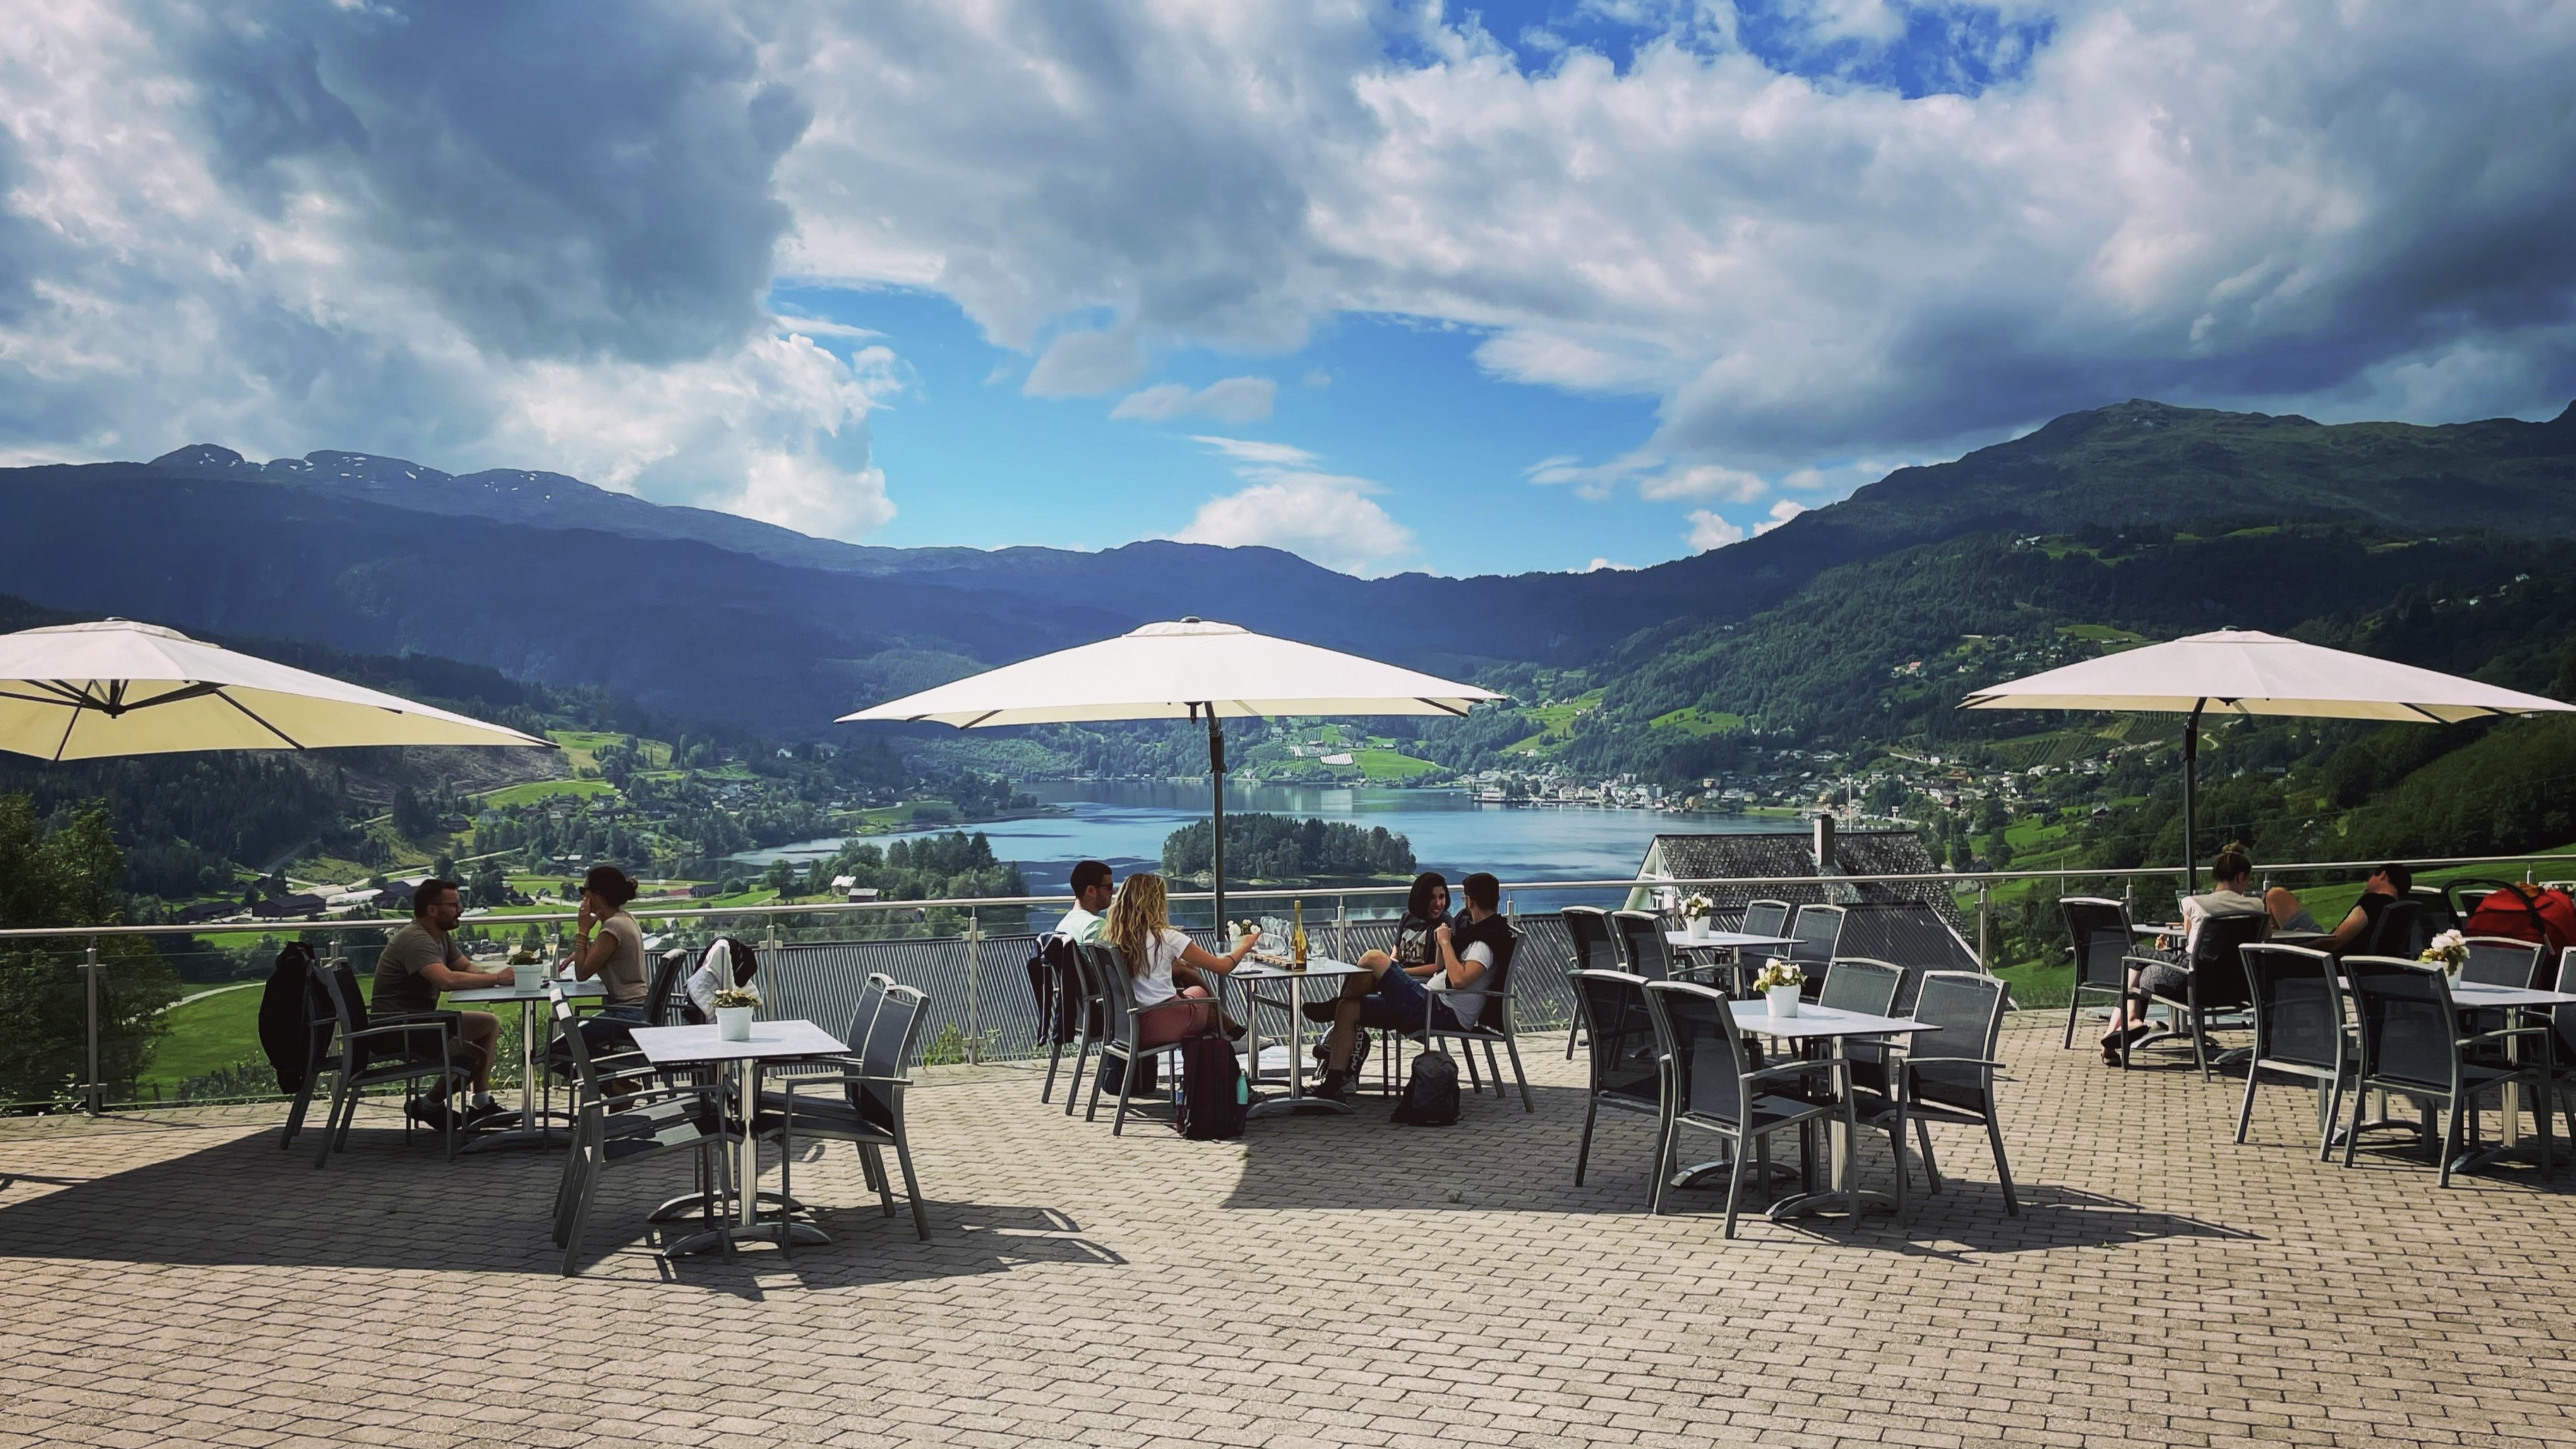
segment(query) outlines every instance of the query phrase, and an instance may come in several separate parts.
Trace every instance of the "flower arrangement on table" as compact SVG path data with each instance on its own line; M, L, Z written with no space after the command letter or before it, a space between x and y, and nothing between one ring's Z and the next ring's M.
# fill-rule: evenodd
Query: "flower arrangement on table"
M1713 915L1716 903L1706 894L1692 894L1684 899L1681 904L1681 916L1690 919L1704 918Z
M1806 979L1802 967L1796 962L1782 958L1772 958L1753 979L1755 988L1766 992L1785 987L1802 987Z
M757 990L746 985L719 989L713 993L712 1003L718 1009L758 1008L761 999Z
M2468 956L2467 943L2461 931L2452 928L2436 935L2418 958L2421 963L2440 966L2448 976L2456 978L2466 963Z

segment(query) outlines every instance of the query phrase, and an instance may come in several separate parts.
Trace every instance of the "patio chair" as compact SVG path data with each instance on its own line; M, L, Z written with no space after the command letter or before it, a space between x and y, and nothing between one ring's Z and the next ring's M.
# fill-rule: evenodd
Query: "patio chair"
M460 1012L450 1010L371 1016L351 965L344 957L317 971L337 1028L336 1055L327 1049L312 1060L311 1075L330 1070L334 1077L333 1096L313 1165L319 1170L332 1150L343 1149L361 1095L369 1087L401 1083L405 1088L404 1135L408 1142L414 1122L410 1109L424 1083L447 1083L449 1101L440 1129L450 1161L456 1156L460 1132L453 1099L472 1076L471 1068L457 1050Z
M1050 934L1039 938L1039 960L1032 975L1041 1025L1049 1050L1047 1071L1042 1088L1041 1103L1050 1101L1064 1046L1079 1042L1087 1017L1087 1002L1076 943L1061 934ZM1081 1042L1074 1082L1080 1081L1080 1058L1087 1056L1088 1042Z
M1642 977L1620 971L1580 970L1569 977L1578 1011L1590 1041L1586 1112L1573 1179L1579 1187L1584 1181L1596 1123L1603 1108L1648 1117L1660 1124L1666 1100L1665 1061L1658 1044Z
M2357 942L2348 954L2365 955L2412 960L2418 957L2432 936L2425 904L2414 900L2397 900L2382 909L2371 929Z
M2462 1142L2464 1122L2483 1094L2514 1082L2530 1084L2541 1137L2541 1165L2544 1178L2553 1168L2553 1135L2548 1112L2551 1090L2550 1027L2530 1026L2473 1034L2462 1033L2445 974L2437 968L2397 958L2350 956L2342 964L2358 1010L2360 1057L2353 1126L2346 1136L2344 1166L2353 1165L2363 1127L2361 1099L2374 1089L2411 1097L2425 1107L2424 1135L2437 1151L2438 1186L2447 1187ZM2475 1048L2517 1040L2538 1051L2528 1059L2502 1067L2472 1060ZM2434 1113L2447 1110L2448 1122L2437 1135Z
M1750 901L1744 909L1739 928L1743 935L1782 936L1793 909L1788 903L1770 899Z
M1122 1064L1112 1136L1123 1135L1123 1122L1131 1107L1131 1098L1146 1059L1178 1050L1178 1043L1148 1048L1139 1046L1142 1010L1133 996L1132 979L1117 948L1097 943L1080 946L1086 973L1105 998L1106 1033L1099 1045L1104 1062L1113 1058ZM1103 1089L1095 1075L1084 1120L1094 1121ZM1078 1082L1069 1087L1069 1093L1079 1087Z
M721 1190L698 1195L702 1220L710 1230L716 1227L718 1207L731 1186L732 1154L728 1147L740 1144L739 1124L726 1118L713 1084L691 1083L632 1091L611 1099L603 1093L601 1078L575 1025L575 1011L557 983L550 991L552 1013L560 1037L567 1043L574 1074L574 1128L558 1189L553 1240L562 1250L561 1275L578 1276L580 1248L600 1180L609 1168L628 1166L682 1151L695 1153L699 1181L717 1183ZM734 1254L729 1235L718 1239L727 1258Z
M1622 971L1625 967L1606 911L1593 907L1571 906L1562 909L1561 918L1572 944L1573 954L1568 967L1569 973L1587 970ZM1569 1028L1566 1057L1570 1060L1583 1033L1581 1014L1578 1010Z
M1890 1048L1891 1093L1859 1093L1862 1117L1871 1127L1887 1130L1896 1161L1896 1207L1901 1222L1907 1211L1908 1176L1906 1133L1909 1122L1920 1147L1929 1190L1938 1195L1943 1186L1927 1127L1933 1123L1983 1126L1988 1138L2008 1216L2018 1216L2018 1202L1999 1128L1994 1073L2004 1066L1994 1055L2008 998L2003 981L1979 972L1925 972L1912 1017L1940 1029L1912 1037L1902 1048Z
M2212 917L2202 920L2194 936L2190 959L2179 963L2146 957L2130 958L2130 964L2177 966L2187 978L2182 996L2141 991L2135 998L2141 1017L2150 1001L2163 1001L2176 1023L2131 1042L2123 1036L2119 1052L2122 1068L2128 1068L2133 1049L2187 1035L2204 1082L2212 1079L2213 1055L2210 1036L2221 1013L2243 1013L2250 1005L2251 993L2240 954L2241 946L2258 942L2269 927L2269 917L2258 915Z
M2549 1043L2553 1091L2562 1110L2570 1143L2576 1145L2576 1003L2561 1003L2549 1009L2546 1016L2554 1031ZM2561 982L2576 981L2576 946L2563 950L2557 965L2556 979Z
M330 1048L339 1024L331 996L323 984L323 973L340 962L325 963L317 960L308 963L302 982L302 1007L307 1038L304 1056L305 1068L281 1134L280 1148L287 1151L303 1126L320 1079L330 1067Z
M882 1153L892 1148L905 1180L905 1191L919 1240L929 1241L930 1232L909 1149L904 1110L905 1094L927 1016L923 991L876 976L877 989L849 1030L852 1055L822 1059L837 1071L785 1079L782 1086L762 1089L752 1129L757 1137L779 1141L782 1199L793 1201L790 1178L797 1137L854 1143L870 1186L877 1191L886 1217L896 1211Z
M2315 1087L2319 1136L2318 1161L2328 1160L2343 1094L2358 1068L2340 975L2333 959L2322 950L2286 945L2249 944L2238 948L2251 990L2254 1041L2235 1139L2240 1145L2247 1139L2256 1091L2266 1072L2307 1080Z
M1691 968L1677 968L1666 936L1667 926L1662 916L1656 912L1622 910L1611 914L1609 919L1619 939L1628 972L1649 981L1672 979Z
M1445 1039L1458 1042L1475 1090L1480 1094L1484 1084L1475 1069L1475 1047L1481 1042L1496 1098L1504 1097L1504 1082L1494 1050L1498 1042L1509 1058L1526 1113L1535 1109L1517 1049L1514 1019L1515 999L1512 972L1520 937L1514 932L1506 949L1490 970L1490 981L1479 983L1487 993L1477 1021L1463 1026L1436 1026L1439 1013L1428 1014L1425 1030L1405 1037L1428 1050ZM1437 975L1426 984L1433 1002L1442 1002L1453 993ZM1383 1060L1392 1069L1401 1050L1391 1045ZM1402 1073L1394 1072L1384 1079L1390 1092Z
M1784 957L1803 968L1808 983L1802 988L1802 999L1815 1001L1821 990L1821 978L1837 955L1846 917L1845 909L1839 906L1810 904L1798 907L1789 932L1794 939Z
M1679 1133L1685 1127L1719 1136L1727 1142L1730 1163L1724 1237L1734 1236L1748 1155L1753 1158L1767 1188L1769 1180L1769 1140L1780 1131L1797 1129L1805 1140L1831 1116L1841 1115L1848 1131L1855 1127L1853 1099L1839 1061L1794 1061L1771 1067L1751 1066L1727 996L1697 982L1646 982L1643 987L1659 1048L1668 1061L1669 1073L1649 1212L1658 1214L1678 1163ZM1820 1074L1829 1080L1821 1093L1809 1085ZM1795 1084L1796 1090L1781 1093L1767 1089L1776 1084Z
M2134 948L2135 938L2125 903L2114 899L2067 896L2059 902L2074 953L2074 975L2063 1046L2070 1050L2074 1045L2074 1035L2087 998L2120 1000L2127 994L2127 961Z
M1874 1016L1891 1016L1908 973L1901 967L1868 958L1846 957L1829 964L1818 999L1819 1006ZM1884 1062L1886 1047L1878 1042L1854 1038L1844 1041L1844 1053L1854 1086L1884 1092L1886 1081Z
M1066 982L1077 996L1072 1010L1078 1061L1068 1081L1064 1115L1073 1116L1084 1082L1091 1079L1092 1054L1101 1050L1108 1031L1108 997L1093 968L1093 949L1079 943L1071 943L1069 962L1072 971Z
M2481 936L2466 939L2467 957L2458 978L2462 983L2525 989L2531 988L2538 976L2544 944L2514 938Z

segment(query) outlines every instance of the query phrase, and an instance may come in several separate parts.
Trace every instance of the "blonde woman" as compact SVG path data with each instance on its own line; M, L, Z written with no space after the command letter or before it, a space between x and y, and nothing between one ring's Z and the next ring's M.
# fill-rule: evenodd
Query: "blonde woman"
M1206 986L1194 980L1204 973L1230 974L1252 948L1248 937L1232 953L1222 956L1210 954L1169 923L1167 885L1160 875L1140 872L1127 877L1120 885L1107 913L1100 940L1118 951L1130 973L1132 993L1140 1009L1138 1046L1150 1048L1222 1030L1229 1036L1241 1036L1242 1028L1223 1019Z

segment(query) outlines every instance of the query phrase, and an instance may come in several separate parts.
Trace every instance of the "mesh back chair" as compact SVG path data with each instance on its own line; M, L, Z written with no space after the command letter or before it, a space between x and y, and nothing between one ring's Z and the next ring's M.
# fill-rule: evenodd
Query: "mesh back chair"
M2466 940L2468 955L2459 975L2461 983L2529 989L2537 979L2544 946L2540 943L2502 937L2473 937Z
M1574 1182L1583 1184L1596 1122L1603 1108L1661 1119L1665 1102L1665 1071L1641 977L1619 971L1585 970L1572 973L1569 978L1578 1012L1591 1044L1586 1113L1579 1143Z
M2063 1046L2073 1048L2075 1031L2087 998L2117 1002L2126 994L2127 961L2136 942L2125 903L2105 898L2069 897L2059 901L2074 954L2074 976Z
M1096 947L1076 943L1071 947L1069 987L1078 994L1073 1010L1077 1062L1067 1086L1064 1115L1071 1116L1080 1097L1082 1083L1088 1080L1092 1054L1100 1051L1108 1029L1108 994L1096 970Z
M306 1035L303 1076L297 1089L280 1139L280 1150L288 1150L302 1127L321 1076L331 1068L330 1046L339 1024L332 997L322 981L326 970L339 963L314 960L308 963L301 990Z
M1803 905L1798 907L1789 934L1795 939L1785 954L1787 959L1800 965L1808 979L1801 996L1814 1001L1821 989L1821 978L1837 955L1846 916L1845 908L1829 905Z
M2374 924L2355 945L2350 954L2413 960L2419 956L2432 935L2425 904L2412 899L2393 901L2382 909Z
M1080 1059L1088 1055L1088 1041L1080 1041L1087 1016L1087 996L1083 988L1078 949L1072 939L1055 933L1040 937L1038 959L1032 976L1041 1027L1050 1051L1040 1102L1050 1101L1064 1046L1080 1042L1074 1083L1080 1081Z
M1928 1186L1935 1195L1943 1188L1927 1127L1931 1122L1981 1126L1986 1130L2008 1216L2018 1216L2018 1204L1999 1127L1994 1073L2004 1065L1994 1055L2007 1002L2006 986L2000 979L1975 972L1935 972L1925 972L1911 1017L1939 1029L1913 1037L1899 1052L1890 1051L1892 1091L1862 1098L1869 1125L1887 1130L1896 1161L1896 1205L1901 1222L1906 1212L1908 1169L1906 1135L1909 1122L1921 1149Z
M456 1087L471 1079L471 1068L457 1035L461 1013L452 1010L371 1016L351 964L342 958L318 973L337 1028L336 1051L317 1054L309 1066L311 1076L328 1069L334 1076L333 1096L313 1165L323 1167L331 1150L344 1148L360 1096L367 1087L400 1083L405 1087L405 1137L409 1138L423 1083L447 1084L451 1103L442 1111L441 1132L451 1161L458 1148L458 1115L452 1103Z
M2538 1111L2543 1176L2553 1168L2553 1135L2547 1109L2550 1077L2547 1027L2526 1027L2463 1035L2445 974L2437 968L2394 958L2353 956L2342 962L2358 1010L2360 1057L2354 1121L2346 1136L2345 1166L2353 1165L2361 1129L2361 1098L2373 1089L2412 1097L2426 1106L2425 1136L2435 1144L2439 1186L2447 1186L2461 1143L2465 1117L2475 1110L2479 1096L2510 1083L2529 1083ZM2472 1059L2473 1050L2519 1040L2537 1047L2536 1059L2494 1066ZM2437 1110L2448 1110L2448 1124L2438 1135L2431 1130Z
M2318 1160L2328 1159L2342 1096L2357 1069L2341 981L2334 960L2321 950L2296 946L2252 944L2239 948L2252 994L2254 1044L2235 1139L2241 1145L2248 1135L2256 1088L2266 1072L2308 1080L2315 1087L2319 1137Z
M1849 956L1828 966L1817 1003L1824 1007L1880 1017L1891 1016L1908 973L1891 963ZM1885 1091L1885 1047L1878 1042L1856 1038L1845 1041L1844 1052L1854 1086L1867 1090Z
M1606 911L1592 907L1571 906L1563 909L1561 918L1573 947L1573 955L1568 967L1569 973L1588 970L1622 971L1626 968ZM1582 1017L1579 1010L1569 1028L1566 1056L1570 1060L1583 1033Z
M2548 1043L2556 1099L2561 1107L2570 1141L2576 1144L2576 1003L2560 1003L2546 1013L2554 1032ZM2562 952L2556 967L2556 980L2561 983L2576 982L2576 946Z
M569 1001L557 983L550 988L551 1008L559 1035L565 1041L573 1070L575 1122L556 1204L553 1240L564 1251L559 1271L565 1276L578 1275L580 1247L600 1179L609 1170L687 1150L695 1155L698 1178L729 1188L732 1156L725 1148L741 1141L737 1124L727 1121L712 1085L689 1083L606 1095ZM701 1194L698 1198L707 1227L713 1228L722 1191ZM717 1237L727 1258L733 1256L730 1236L720 1232Z
M1770 1178L1768 1140L1781 1130L1799 1129L1802 1135L1837 1114L1852 1128L1853 1101L1845 1083L1830 1083L1821 1093L1807 1079L1842 1075L1837 1062L1793 1062L1762 1069L1751 1064L1727 997L1697 982L1647 982L1644 987L1660 1049L1668 1060L1670 1074L1649 1211L1657 1214L1678 1160L1678 1135L1684 1127L1721 1136L1729 1144L1729 1180L1724 1236L1734 1235L1747 1159L1752 1157L1767 1187Z
M683 985L691 963L691 954L685 950L675 949L664 953L658 964L644 1002L645 1012L644 1025L657 1027L670 1025L676 997L685 1000Z
M1113 1136L1123 1135L1123 1122L1131 1107L1131 1096L1142 1071L1142 1060L1178 1050L1178 1042L1155 1047L1140 1047L1142 1017L1146 1009L1137 1004L1124 958L1113 946L1087 944L1081 948L1094 987L1103 989L1106 1008L1106 1031L1099 1045L1104 1060L1120 1060L1121 1070L1116 1109L1113 1119ZM1095 1076L1084 1120L1095 1120L1101 1094L1101 1085ZM1069 1094L1079 1084L1069 1085Z
M1788 903L1776 900L1764 899L1750 902L1745 908L1740 925L1740 933L1761 936L1783 936L1792 909Z
M782 1197L793 1201L790 1183L795 1141L800 1138L852 1142L887 1217L896 1211L882 1153L894 1150L919 1240L929 1241L930 1232L910 1153L904 1114L905 1094L927 1016L925 993L877 976L875 1000L863 1003L847 1038L853 1049L850 1055L823 1059L837 1071L788 1079L780 1087L761 1091L753 1130L757 1136L779 1141Z
M1441 1025L1442 1012L1427 1013L1425 1029L1410 1038L1428 1049L1443 1040L1457 1040L1476 1089L1481 1093L1483 1081L1476 1073L1475 1048L1481 1042L1496 1097L1504 1097L1504 1082L1494 1050L1498 1042L1513 1065L1513 1075L1527 1112L1534 1112L1534 1105L1517 1052L1513 1012L1515 1001L1511 974L1520 938L1514 932L1498 959L1479 983L1486 993L1477 1021L1455 1025ZM1433 1003L1443 1003L1453 994L1436 975L1427 983ZM1384 1060L1391 1064L1401 1049L1391 1048Z
M2416 885L2411 887L2405 898L2421 905L2425 913L2424 917L2433 933L2460 927L2464 918L2454 909L2451 896L2442 886Z
M2174 1010L2178 1025L2129 1042L2124 1034L2120 1054L2125 1069L2132 1047L2187 1035L2204 1082L2211 1080L2213 1063L2209 1035L2219 1014L2245 1011L2252 997L2240 954L2242 946L2259 942L2269 927L2268 915L2212 916L2199 923L2188 960L2179 963L2152 958L2132 958L2135 965L2161 965L2180 970L2186 979L2181 995L2142 989L2135 997L2140 1017L2149 1001L2161 1000Z
M1675 974L1664 922L1660 915L1652 912L1624 910L1610 914L1610 920L1617 934L1628 972L1649 981L1671 979Z

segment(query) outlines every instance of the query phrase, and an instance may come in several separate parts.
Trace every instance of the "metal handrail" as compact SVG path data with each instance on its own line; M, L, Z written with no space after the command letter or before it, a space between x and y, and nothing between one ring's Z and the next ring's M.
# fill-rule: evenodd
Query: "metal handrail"
M2143 866L1911 873L1709 877L1621 877L1591 880L1504 882L1502 891L1535 893L1714 886L1845 885L1868 883L1945 883L1968 888L2018 880L2066 880L2185 875L2183 866ZM968 911L1071 904L1070 894L993 897L814 902L795 904L664 907L645 897L628 903L629 914L658 920L826 915L943 909ZM0 929L0 940L33 938L235 934L249 931L358 930L396 925L396 921L323 917L187 924L62 926ZM1405 895L1410 884L1269 888L1243 884L1228 894L1267 900L1312 899ZM2523 854L2405 859L2416 870L2472 865L2565 862L2576 876L2576 855L2537 851ZM2363 860L2265 863L2263 874L2377 870L2385 858ZM576 921L577 911L515 913L507 916L467 915L467 923L547 924ZM1213 891L1171 892L1174 902L1213 901Z

